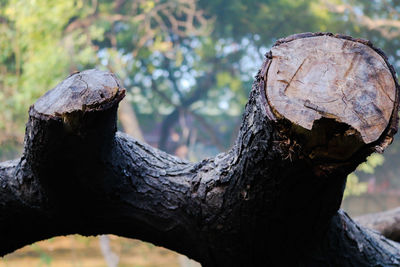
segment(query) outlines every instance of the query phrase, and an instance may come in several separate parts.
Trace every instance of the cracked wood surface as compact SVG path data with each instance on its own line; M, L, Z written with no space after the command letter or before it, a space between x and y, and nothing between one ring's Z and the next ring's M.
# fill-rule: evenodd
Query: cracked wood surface
M266 92L269 104L277 117L285 117L292 122L305 128L311 130L315 121L323 117L334 119L339 122L345 123L357 130L365 144L376 141L388 125L393 111L396 94L396 86L390 70L384 59L369 46L359 42L327 35L296 39L278 44L272 48L270 56L272 57L267 73Z
M84 111L99 108L113 101L122 92L118 92L121 88L118 80L112 73L92 69L72 74L52 90L48 92L36 101L34 108L37 113L50 116L60 116L78 111Z

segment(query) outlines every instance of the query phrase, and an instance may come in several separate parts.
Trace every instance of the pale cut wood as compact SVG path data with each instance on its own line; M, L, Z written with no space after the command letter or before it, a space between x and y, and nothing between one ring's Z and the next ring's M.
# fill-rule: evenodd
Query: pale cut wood
M368 46L356 41L343 39L332 36L325 35L298 39L281 43L271 49L272 59L265 75L266 85L266 96L273 113L279 118L283 117L298 125L311 130L315 121L323 117L334 119L339 122L345 123L357 130L361 136L363 142L368 144L377 140L388 125L393 112L396 95L396 86L391 72L385 60L376 52Z
M73 73L66 79L44 95L35 103L33 107L36 112L43 115L64 117L64 115L79 111L79 112L83 112L97 109L115 100L122 94L124 94L125 91L120 85L115 75L109 72L101 71L94 69Z

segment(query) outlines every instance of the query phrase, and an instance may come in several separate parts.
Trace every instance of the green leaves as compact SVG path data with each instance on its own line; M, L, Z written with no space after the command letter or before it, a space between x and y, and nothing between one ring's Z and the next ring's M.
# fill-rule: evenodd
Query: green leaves
M358 176L353 173L351 173L347 178L346 188L343 198L345 198L352 195L355 196L357 196L367 192L367 182L360 182Z
M347 178L346 189L344 193L344 197L347 197L351 195L355 195L357 196L367 192L367 185L368 183L364 181L360 181L359 176L360 173L373 174L375 173L376 167L383 165L385 159L382 154L374 153L368 157L366 162L363 163L358 166L356 172L351 173Z
M367 158L367 161L358 166L357 171L360 171L365 173L372 174L375 172L375 168L378 166L379 166L383 165L384 161L385 160L383 155L375 153L373 154Z
M115 2L110 0L89 2L83 1L10 0L6 2L1 15L5 20L0 22L0 60L4 70L0 70L1 91L0 98L7 104L0 106L0 143L10 139L14 132L19 132L18 139L21 144L28 106L39 96L54 86L70 72L87 68L108 68L122 78L131 100L136 106L140 120L149 113L154 123L161 122L166 116L185 103L190 103L185 109L209 120L238 122L250 89L252 80L266 50L276 38L293 32L319 29L316 25L320 18L317 11L310 13L309 6L316 1L269 1L220 0L212 1L178 0L174 1L146 0ZM225 134L235 125L225 125L218 134Z

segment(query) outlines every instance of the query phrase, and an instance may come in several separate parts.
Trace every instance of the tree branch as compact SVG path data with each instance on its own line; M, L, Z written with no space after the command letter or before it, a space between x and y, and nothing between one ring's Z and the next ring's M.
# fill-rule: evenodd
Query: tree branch
M377 231L386 237L390 239L395 241L400 242L400 208L396 208L391 210L359 216L355 219L356 222L363 226Z
M191 163L167 154L116 131L116 108L125 91L112 74L94 70L74 74L39 99L31 108L26 132L24 153L21 159L0 163L0 254L4 255L26 244L53 236L76 233L84 235L111 234L142 239L174 250L197 260L205 266L260 266L265 264L299 266L398 266L400 257L398 245L371 231L358 226L339 210L347 175L373 151L386 149L397 129L399 88L394 71L381 51L375 48L367 41L324 33L294 35L278 41L269 54L254 82L236 143L229 151L197 163ZM324 101L312 98L323 89ZM375 124L389 112L385 123ZM340 101L331 101L337 94L341 95ZM313 126L309 129L310 118L315 120ZM286 101L293 101L292 105L281 105ZM320 81L331 81L321 87ZM368 122L370 127L358 127ZM314 90L314 95L308 94L308 90ZM310 60L305 64L302 56Z

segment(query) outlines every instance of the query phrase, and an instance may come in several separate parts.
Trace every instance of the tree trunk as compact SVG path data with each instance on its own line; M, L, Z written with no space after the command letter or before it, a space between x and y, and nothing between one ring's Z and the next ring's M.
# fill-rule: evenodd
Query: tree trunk
M366 41L323 33L312 34L308 33L288 37L276 43L257 75L244 112L242 125L235 145L227 152L197 163L191 163L167 154L116 131L116 114L118 102L123 98L125 92L113 74L92 70L74 74L38 100L31 108L26 132L24 153L20 159L0 164L0 253L4 255L24 245L53 236L77 233L82 235L111 234L141 239L174 250L209 266L398 266L400 262L399 245L353 222L344 212L339 210L347 175L373 151L382 152L390 143L397 129L398 87L393 69L382 52Z

